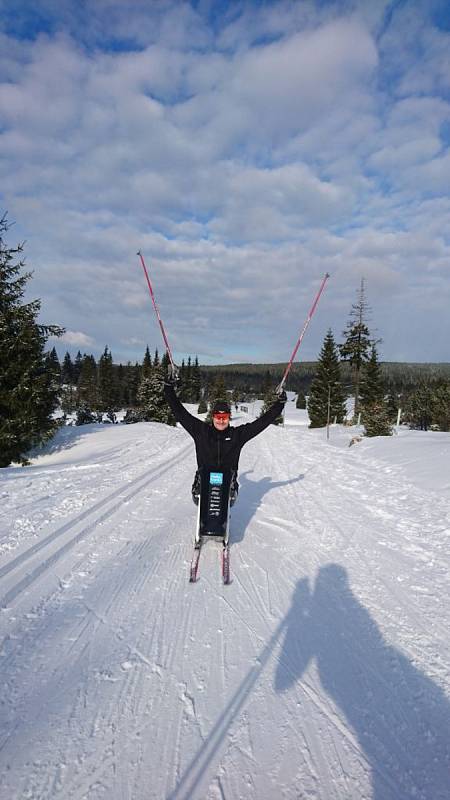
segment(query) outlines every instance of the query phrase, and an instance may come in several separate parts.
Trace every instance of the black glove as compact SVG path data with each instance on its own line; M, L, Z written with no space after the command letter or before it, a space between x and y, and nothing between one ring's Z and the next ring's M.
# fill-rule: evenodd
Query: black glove
M287 395L284 389L282 389L278 394L278 400L282 402L282 403L286 403L287 399Z
M176 368L169 364L168 371L168 375L165 381L165 383L169 385L174 388L178 386L180 381L178 372Z

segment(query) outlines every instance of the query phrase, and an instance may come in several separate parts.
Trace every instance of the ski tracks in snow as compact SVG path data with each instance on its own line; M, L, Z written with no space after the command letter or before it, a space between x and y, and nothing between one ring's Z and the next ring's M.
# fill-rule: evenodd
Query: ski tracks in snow
M7 687L0 741L1 790L7 798L154 800L273 800L412 800L443 800L447 793L449 709L443 690L448 686L448 588L446 584L445 529L450 527L445 499L413 490L400 473L350 451L333 448L298 429L270 429L247 446L242 456L240 497L231 515L231 587L220 584L220 546L210 541L203 552L199 583L188 585L188 567L196 517L189 495L194 463L191 442L183 432L152 426L158 449L145 469L146 440L113 457L115 482L95 498L95 481L86 481L87 470L66 472L71 483L64 495L65 477L59 475L63 498L85 491L85 506L57 528L30 529L13 547L0 575L4 636L0 662ZM434 584L426 573L431 564Z

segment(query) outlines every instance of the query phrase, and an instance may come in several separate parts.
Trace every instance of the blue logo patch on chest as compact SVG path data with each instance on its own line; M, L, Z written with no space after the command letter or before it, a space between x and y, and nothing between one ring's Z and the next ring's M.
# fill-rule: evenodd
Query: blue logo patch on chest
M210 475L210 484L215 485L222 485L223 483L223 473L217 472L211 472Z

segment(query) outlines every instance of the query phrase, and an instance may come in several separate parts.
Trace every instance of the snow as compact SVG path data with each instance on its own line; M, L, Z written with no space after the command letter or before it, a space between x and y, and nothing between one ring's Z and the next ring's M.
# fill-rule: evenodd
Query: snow
M220 545L208 543L201 558L198 584L187 583L196 512L189 495L195 464L193 443L182 429L153 424L67 427L28 466L0 470L0 554L2 714L0 720L0 797L78 800L182 800L274 800L448 800L450 795L449 568L450 500L450 434L399 430L394 437L365 440L348 447L355 429L331 425L329 442L325 430L308 430L305 414L289 402L285 427L272 427L247 445L241 458L239 499L231 514L231 586L220 584ZM239 410L234 424L252 419Z

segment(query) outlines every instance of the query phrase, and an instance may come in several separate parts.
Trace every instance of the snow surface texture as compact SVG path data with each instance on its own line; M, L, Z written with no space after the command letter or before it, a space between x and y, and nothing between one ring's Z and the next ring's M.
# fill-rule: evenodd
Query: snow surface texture
M0 554L2 712L0 722L0 797L107 800L236 800L447 800L450 796L449 602L450 434L402 432L391 439L366 440L349 448L350 430L334 425L327 443L324 431L307 430L305 415L288 403L287 426L268 430L245 447L241 462L239 499L231 514L231 587L220 584L220 546L210 541L202 554L198 584L187 583L196 513L189 494L195 465L193 444L183 430L152 424L66 428L29 467L0 470L1 523Z

